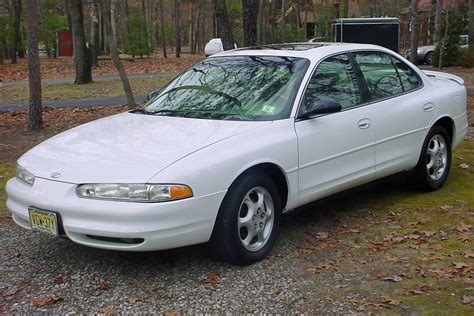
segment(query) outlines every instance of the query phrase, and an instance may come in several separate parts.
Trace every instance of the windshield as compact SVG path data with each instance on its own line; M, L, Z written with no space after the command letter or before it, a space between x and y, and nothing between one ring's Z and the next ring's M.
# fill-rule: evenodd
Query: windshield
M300 58L264 56L233 56L231 57L215 57L207 59L195 65L178 77L148 101L141 113L149 114L213 119L256 120L274 120L288 117L299 85L309 64L308 60Z

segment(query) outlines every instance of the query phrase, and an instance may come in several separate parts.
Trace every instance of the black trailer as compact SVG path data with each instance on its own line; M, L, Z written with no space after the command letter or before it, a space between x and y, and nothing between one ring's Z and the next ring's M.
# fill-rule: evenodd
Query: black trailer
M373 44L379 45L390 49L396 52L399 51L399 18L385 17L387 18L343 18L334 20L332 27L332 34L334 43L335 42L360 43Z

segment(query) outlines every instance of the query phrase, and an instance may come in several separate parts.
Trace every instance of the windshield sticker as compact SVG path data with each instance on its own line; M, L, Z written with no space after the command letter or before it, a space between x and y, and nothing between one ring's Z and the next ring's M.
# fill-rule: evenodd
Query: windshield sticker
M265 105L262 109L262 111L266 113L273 114L275 113L276 109L274 106Z

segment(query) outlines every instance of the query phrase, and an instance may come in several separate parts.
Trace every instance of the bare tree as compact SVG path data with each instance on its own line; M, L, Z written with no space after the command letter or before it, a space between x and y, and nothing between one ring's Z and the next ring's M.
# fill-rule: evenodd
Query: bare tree
M167 58L166 43L165 34L164 15L164 11L163 4L164 0L159 0L160 2L159 6L160 14L160 26L161 40L161 44L164 58Z
M175 54L176 58L180 58L181 52L181 37L180 16L180 0L174 0L174 8L175 28L175 35L176 47Z
M441 17L443 6L443 0L436 0L436 4L435 21L435 28L434 41L436 41L440 40L441 36L440 31Z
M100 52L99 26L98 5L98 4L92 1L91 6L91 10L90 19L91 23L90 28L90 39L91 37L90 43L91 61L94 66L99 66L98 63L98 56Z
M443 65L443 60L444 52L449 35L450 24L449 21L449 10L450 9L446 10L444 15L445 19L445 29L444 31L443 38L440 38L439 46L438 69L442 69Z
M259 8L259 4L257 0L242 0L242 9L243 31L243 36L244 46L255 46L257 43L257 25Z
M413 64L417 64L417 52L418 48L419 30L419 13L418 8L419 0L411 0L411 32L410 55L410 60Z
M265 1L267 0L259 0L258 14L258 18L257 37L257 44L263 44L265 41Z
M92 72L91 65L92 67L90 51L87 47L84 32L84 22L83 15L82 0L66 0L66 4L70 13L73 39L73 46L75 69L75 84L86 84L92 82Z
M28 40L28 61L29 83L29 88L30 96L29 101L28 124L28 129L34 131L40 130L43 126L42 111L42 94L41 79L40 64L38 50L38 36L40 24L39 4L39 0L26 0L27 12L27 24L28 30L27 34Z
M469 27L468 25L469 32L469 53L472 55L474 55L474 0L470 0L469 3Z
M221 38L224 50L234 49L234 41L231 24L227 9L226 2L225 0L213 0L214 7L215 11L217 28L217 37Z
M12 65L17 63L17 58L18 46L21 41L20 25L22 6L21 0L12 0L12 5L14 14L13 33L12 37L11 38L11 61Z
M271 31L272 43L274 43L276 39L276 30L275 32L276 26L276 2L277 1L273 0L271 2Z
M285 43L286 27L286 2L287 1L283 0L281 2L281 42Z
M124 91L126 95L127 99L127 104L129 109L133 109L135 107L135 103L133 93L129 83L129 81L119 56L117 45L116 36L116 0L105 0L104 3L103 13L104 15L104 21L107 29L108 39L110 50L111 57L114 64L118 72L123 85Z

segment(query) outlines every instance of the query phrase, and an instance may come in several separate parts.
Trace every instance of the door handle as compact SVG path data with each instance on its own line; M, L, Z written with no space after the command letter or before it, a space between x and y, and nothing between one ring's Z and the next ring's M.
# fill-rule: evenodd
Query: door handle
M423 110L426 112L430 112L434 110L435 107L433 103L428 103L423 106Z
M370 120L366 118L359 120L358 123L358 127L361 129L366 129L370 127Z

